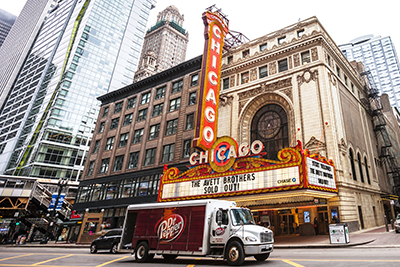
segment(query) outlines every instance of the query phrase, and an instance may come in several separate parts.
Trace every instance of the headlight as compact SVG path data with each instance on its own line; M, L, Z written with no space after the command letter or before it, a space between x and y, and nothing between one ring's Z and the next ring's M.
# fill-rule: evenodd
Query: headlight
M245 238L246 241L251 242L256 242L257 240L257 238L249 236Z

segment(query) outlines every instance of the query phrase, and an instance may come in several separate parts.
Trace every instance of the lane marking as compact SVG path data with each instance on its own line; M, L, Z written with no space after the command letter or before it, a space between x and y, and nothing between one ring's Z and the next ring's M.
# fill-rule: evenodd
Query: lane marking
M284 262L293 266L298 267L303 267L305 266L296 263L290 260L281 260Z
M132 256L126 256L116 259L113 260L102 264L95 266L98 267L105 266L105 265L118 261L126 258L130 258Z
M400 262L400 260L386 260L372 259L368 260L356 259L288 259L284 260L280 259L274 259L270 258L267 260L284 261L308 261L312 262L316 261L331 262Z
M8 260L11 259L23 257L27 256L34 255L33 253L29 254L25 254L17 256L10 257L8 258L0 259L0 261Z
M44 261L33 264L30 266L35 266L39 265L52 261L64 258L70 257L76 255L74 254L70 254L68 255L67 255L59 257L52 259L51 259Z

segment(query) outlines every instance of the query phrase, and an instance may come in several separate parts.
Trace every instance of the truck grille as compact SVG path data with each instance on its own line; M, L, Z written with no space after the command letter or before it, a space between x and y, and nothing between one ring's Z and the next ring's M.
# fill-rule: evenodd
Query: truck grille
M272 242L273 238L273 234L268 232L264 232L260 234L261 243L262 242Z

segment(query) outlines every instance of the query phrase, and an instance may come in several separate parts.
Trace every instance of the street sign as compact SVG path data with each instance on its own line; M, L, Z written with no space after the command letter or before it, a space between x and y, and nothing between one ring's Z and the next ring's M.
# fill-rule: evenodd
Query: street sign
M56 205L56 210L61 210L61 208L65 198L65 193L62 193L58 199L57 206ZM54 209L55 204L58 194L56 193L55 192L52 196L52 198L49 206L48 209L50 211Z

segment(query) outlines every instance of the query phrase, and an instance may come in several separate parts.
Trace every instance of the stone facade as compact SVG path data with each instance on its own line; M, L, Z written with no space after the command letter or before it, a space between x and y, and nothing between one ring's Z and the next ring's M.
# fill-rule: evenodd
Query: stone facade
M222 81L229 79L229 87L221 90L221 99L232 99L228 104L220 106L219 114L218 136L230 135L240 143L252 143L251 136L252 122L255 115L263 106L270 104L279 105L285 112L288 118L289 141L300 140L305 148L312 153L318 153L335 162L337 182L339 193L337 197L330 198L327 203L328 208L337 207L341 221L349 224L351 230L372 227L383 224L383 207L379 177L386 177L382 166L375 164L379 159L376 140L373 129L372 118L367 112L361 100L368 97L365 88L365 82L344 56L316 18L312 17L232 49L223 56ZM243 82L241 77L249 72L251 78L247 82ZM268 69L267 76L260 78L263 66ZM354 170L352 171L349 150L353 153ZM244 59L242 55L248 49L250 53Z

